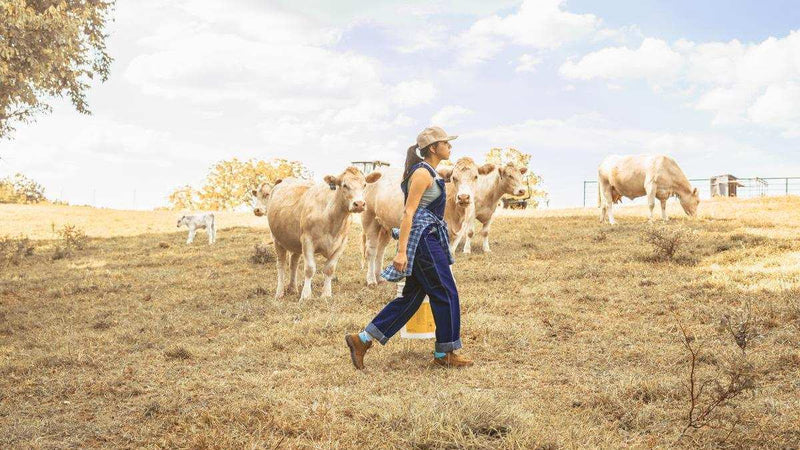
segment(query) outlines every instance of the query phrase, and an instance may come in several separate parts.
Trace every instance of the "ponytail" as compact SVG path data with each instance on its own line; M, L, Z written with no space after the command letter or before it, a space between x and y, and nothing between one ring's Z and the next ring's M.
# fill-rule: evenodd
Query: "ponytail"
M403 177L404 180L408 178L411 174L410 172L413 166L421 162L423 162L423 158L429 154L430 149L433 144L421 149L415 144L408 148L406 157L405 166ZM422 157L421 159L420 154Z

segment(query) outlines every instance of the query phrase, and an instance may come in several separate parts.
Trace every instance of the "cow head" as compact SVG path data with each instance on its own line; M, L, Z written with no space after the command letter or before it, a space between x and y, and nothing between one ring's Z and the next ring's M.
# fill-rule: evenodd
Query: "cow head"
M700 200L698 189L694 188L690 194L684 194L679 196L680 202L686 214L692 217L696 216L697 211Z
M188 225L188 219L184 214L177 222L177 228L179 228L183 225Z
M498 171L501 191L505 194L516 196L523 196L527 194L527 187L523 182L523 175L529 170L525 167L519 168L515 165L510 163L506 165L498 167Z
M260 217L266 214L268 204L272 191L277 184L281 183L282 179L278 179L274 184L266 183L261 183L258 188L251 191L253 198L252 205L254 214L259 217Z
M336 190L336 195L340 202L346 206L348 212L356 213L360 213L364 211L366 205L364 197L364 189L368 183L373 183L382 177L381 172L372 172L365 177L363 173L358 169L354 167L348 167L343 173L338 176L326 175L323 180L329 185L331 189Z
M451 182L456 192L454 197L459 207L467 207L472 203L477 186L478 176L487 174L494 170L495 165L489 164L478 167L472 158L464 157L457 161L453 167L446 167L438 170L439 175L447 182Z

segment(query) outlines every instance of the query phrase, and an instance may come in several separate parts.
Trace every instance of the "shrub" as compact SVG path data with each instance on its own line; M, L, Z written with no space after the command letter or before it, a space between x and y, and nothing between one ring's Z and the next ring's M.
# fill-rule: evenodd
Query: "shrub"
M267 264L275 261L276 257L271 247L266 244L256 244L253 249L253 253L250 258L250 261L255 264Z
M0 264L4 265L17 265L21 262L22 258L27 257L32 255L35 247L33 243L26 236L20 235L19 237L13 238L8 236L0 237Z
M62 229L58 230L56 233L60 241L56 245L52 259L55 260L66 258L72 256L76 250L82 250L85 248L88 241L88 237L83 230L74 225L64 225Z
M692 236L689 232L681 228L661 226L647 228L643 237L643 241L651 245L653 253L650 259L654 261L674 261L679 259L678 256L679 251L691 240Z

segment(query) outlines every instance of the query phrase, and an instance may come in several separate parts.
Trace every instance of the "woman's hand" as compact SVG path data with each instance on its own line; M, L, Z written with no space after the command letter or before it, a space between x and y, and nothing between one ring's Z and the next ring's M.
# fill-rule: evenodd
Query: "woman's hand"
M408 263L408 259L405 251L401 252L398 252L393 260L393 264L395 269L402 273L405 271Z

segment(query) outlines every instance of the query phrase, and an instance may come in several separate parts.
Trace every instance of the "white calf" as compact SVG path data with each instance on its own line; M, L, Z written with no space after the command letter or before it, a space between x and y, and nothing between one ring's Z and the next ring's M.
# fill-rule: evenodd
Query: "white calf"
M205 229L208 236L208 244L210 245L215 243L216 239L215 218L213 213L202 213L201 214L185 215L180 218L177 223L177 227L179 228L184 225L188 227L189 233L186 244L190 244L193 242L197 229Z

